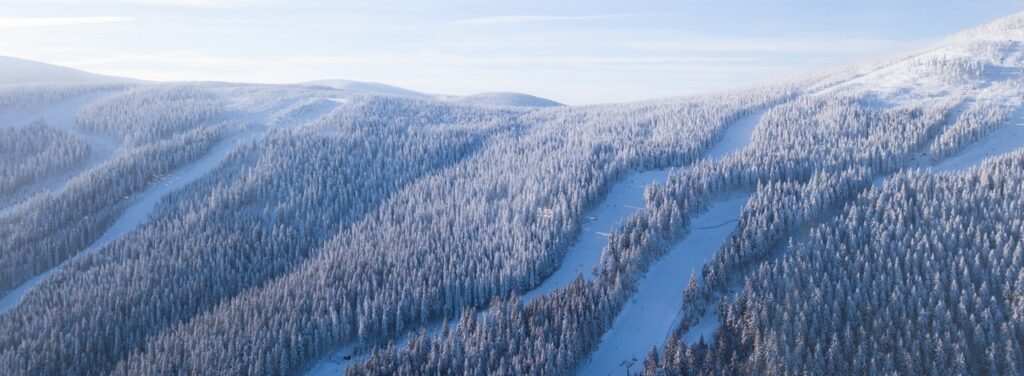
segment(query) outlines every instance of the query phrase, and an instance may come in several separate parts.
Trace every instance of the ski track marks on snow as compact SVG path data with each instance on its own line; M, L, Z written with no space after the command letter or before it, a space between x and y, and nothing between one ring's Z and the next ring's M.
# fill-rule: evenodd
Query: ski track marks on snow
M68 170L58 173L22 188L16 192L0 200L0 215L7 214L16 204L24 201L34 195L44 191L59 192L67 183L71 179L111 158L121 142L117 139L81 130L76 125L76 116L79 111L86 106L118 93L120 90L109 90L85 95L52 105L37 105L0 112L0 126L11 126L18 127L28 125L37 120L42 120L47 126L64 131L75 137L88 143L90 147L90 154L86 159Z
M753 193L746 192L729 194L712 202L707 211L693 217L690 232L664 256L653 264L639 283L637 291L616 317L611 328L603 337L599 346L582 365L577 374L584 375L620 375L627 371L638 371L644 358L653 346L663 346L667 334L671 332L678 321L683 305L682 296L690 277L701 270L706 260L713 256L732 232L736 226L716 226L722 223L738 219L742 209Z
M567 285L580 273L588 281L594 277L591 272L598 263L609 233L619 227L623 220L643 209L643 192L650 183L665 183L671 169L660 169L631 173L616 183L598 205L584 215L580 233L564 257L559 268L539 285L522 296L524 304ZM750 142L755 129L766 110L759 110L742 117L728 126L722 138L705 154L709 158L719 158L742 149ZM370 353L355 354L358 344L350 344L320 360L306 375L311 376L343 375L348 365L366 358ZM698 230L716 230L722 228L731 229L722 222L735 221L738 216L738 209L733 218L724 218L704 224L715 228ZM408 340L408 334L395 341L396 348L402 348ZM440 327L440 323L427 327L428 333L435 333ZM705 258L698 259L698 267L702 266ZM681 303L681 291L679 297L673 298ZM679 283L681 289L685 286L684 281ZM669 320L666 324L673 324L675 320ZM454 327L454 321L449 325Z
M584 217L580 234L567 252L558 269L537 287L523 295L523 302L527 303L539 297L566 286L580 273L588 281L593 278L592 270L598 264L602 250L607 243L608 233L619 227L622 221L637 212L643 205L643 192L650 183L664 183L669 174L670 169L663 169L630 174L616 184L600 203Z
M238 143L250 140L263 132L260 128L251 128L239 133L217 143L206 155L195 161L177 169L137 194L133 202L110 227L106 230L102 236L78 254L55 267L29 280L10 292L0 300L0 313L17 305L25 294L73 259L94 253L112 241L131 231L146 222L160 200L170 193L200 178L217 167Z
M289 117L285 117L271 123L274 129L291 129L303 127L329 114L335 110L341 105L349 101L344 98L322 98L324 99L312 107L307 109L298 115ZM288 111L287 109L282 111Z
M908 167L921 169L927 171L941 173L960 173L981 165L987 160L1011 153L1024 147L1024 108L1021 108L1001 127L977 141L968 145L951 156L935 161L919 161L917 156L912 157ZM885 174L875 178L872 182L873 187L880 188L892 178L894 174Z
M947 158L930 163L921 161L916 154L910 162L910 166L920 167L928 171L944 173L959 173L981 165L985 160L1001 156L1024 147L1024 110L1018 110L1008 123L991 134L969 145L959 152ZM707 313L701 317L698 323L690 327L683 337L688 346L695 344L702 338L706 341L712 337L720 325L716 308L710 307ZM882 187L895 174L887 174L876 177L872 182L872 186L877 189ZM806 238L808 234L802 233L793 239L793 244L797 244ZM730 287L730 291L737 291L743 287L738 284Z
M355 355L357 344L349 344L325 358L321 360L311 369L304 374L307 376L325 376L344 375L347 367L354 362L363 360L370 355L367 352ZM402 348L408 340L408 336L404 336L399 342L396 342L396 347Z
M682 307L682 294L691 275L701 269L705 261L715 253L735 227L742 207L749 199L751 193L729 195L721 200L712 203L708 211L694 217L691 223L691 232L648 270L638 286L638 290L618 315L609 331L604 335L598 348L581 367L579 373L583 375L618 373L626 371L634 357L641 360L651 346L663 344L666 337L678 322ZM708 151L707 158L718 159L744 149L749 143L755 130L766 110L760 110L739 119L727 128L721 140Z
M539 286L523 295L523 302L527 303L538 297L568 285L581 272L586 280L591 280L593 276L591 272L598 263L609 233L618 228L624 219L642 209L643 205L643 193L647 185L654 183L664 183L670 171L666 169L634 173L617 183L599 205L584 217L583 230L566 254L559 268ZM765 110L761 110L742 117L727 127L723 136L706 154L707 158L717 159L742 149L750 142L754 131Z
M312 369L305 373L305 376L331 376L344 375L347 367L353 363L364 360L372 354L372 351L360 351L358 343L353 343L345 346L319 361ZM419 334L419 330L417 330L405 335L393 342L395 348L400 349L404 348L408 343L411 334ZM428 336L433 336L442 329L444 320L425 327L421 330L425 330ZM458 323L458 315L457 317L446 321L449 328L455 328Z
M761 119L767 110L758 110L751 114L743 116L727 127L721 140L718 142L707 152L706 157L712 159L718 159L727 155L741 150L747 146L750 142L754 132Z
M618 227L622 220L638 211L643 205L643 192L650 183L663 183L670 172L670 168L641 172L633 172L617 182L601 202L584 216L580 234L567 252L559 268L540 285L522 296L524 304L555 290L566 286L581 273L587 281L593 278L591 271L598 264L602 250L607 242L608 233ZM348 365L367 358L369 351L355 355L358 344L350 344L334 352L329 356L319 361L306 375L311 376L343 375ZM403 348L409 339L407 334L395 342L395 347ZM433 333L441 327L435 324L427 328L428 333ZM454 327L455 321L449 324Z
M981 165L984 160L1012 152L1024 146L1024 110L1019 110L1009 122L991 134L968 146L951 157L944 159L932 165L929 169L936 172L961 172L973 167Z

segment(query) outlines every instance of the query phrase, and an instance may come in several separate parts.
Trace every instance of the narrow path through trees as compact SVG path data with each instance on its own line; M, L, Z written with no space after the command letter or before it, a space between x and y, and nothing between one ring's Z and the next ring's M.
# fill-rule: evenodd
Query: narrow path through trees
M114 223L105 231L103 235L73 258L68 259L65 263L95 252L112 241L131 231L146 222L159 201L168 194L202 177L218 166L236 146L239 142L246 142L261 134L263 130L251 128L219 142L203 157L176 170L138 194L134 201ZM17 305L29 291L62 267L63 263L29 280L10 292L0 300L0 312L10 309Z

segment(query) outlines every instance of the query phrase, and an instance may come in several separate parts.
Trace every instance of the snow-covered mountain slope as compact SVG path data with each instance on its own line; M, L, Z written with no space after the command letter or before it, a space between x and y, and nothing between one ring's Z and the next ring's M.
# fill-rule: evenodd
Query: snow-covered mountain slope
M207 83L3 86L0 95L0 176L13 177L0 225L0 374L278 374L342 371L353 374L620 374L628 370L652 374L924 374L933 373L1014 374L1024 370L1020 300L1012 298L1023 274L1024 172L1022 14L951 37L936 47L896 59L744 89L625 104L563 106L515 93L446 98L378 84L330 81L298 85ZM689 340L704 333L706 344Z
M459 97L453 97L451 100L462 103L476 105L506 107L548 107L563 106L562 104L551 100L521 93L501 92L495 92L491 93L483 93Z
M338 79L332 79L328 80L320 80L305 82L303 85L327 87L351 94L382 95L394 96L425 99L434 99L435 96L428 94L382 83L370 82L366 82Z
M981 100L1019 90L1024 71L1024 15L1015 15L984 26L962 32L947 38L937 45L922 52L884 62L857 67L852 69L856 74L855 78L835 86L826 92L850 92L865 91L872 92L881 105L893 105L924 99L939 97L969 96L974 99Z
M70 68L12 57L0 56L0 85L46 84L61 83L121 83L134 81L126 78L101 75Z
M527 94L507 92L493 92L462 96L424 93L382 83L357 81L336 79L337 80L321 80L305 82L301 85L327 87L338 90L341 94L350 95L376 95L435 100L445 100L455 103L478 106L503 107L543 107L562 106L561 103Z

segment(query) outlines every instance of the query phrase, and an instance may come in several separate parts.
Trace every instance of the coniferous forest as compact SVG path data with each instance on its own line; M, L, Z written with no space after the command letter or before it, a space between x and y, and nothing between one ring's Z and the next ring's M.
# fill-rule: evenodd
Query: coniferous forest
M0 86L0 375L324 375L534 375L601 374L671 375L1024 374L1024 13L950 36L925 52L727 91L621 104L565 106L552 102L354 92L319 84L155 83L28 84ZM608 206L623 212L611 228L596 228ZM740 199L739 211L724 204Z

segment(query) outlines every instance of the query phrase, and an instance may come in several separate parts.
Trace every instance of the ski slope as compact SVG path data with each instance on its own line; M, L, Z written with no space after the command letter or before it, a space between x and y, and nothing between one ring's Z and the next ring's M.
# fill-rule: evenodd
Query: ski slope
M705 314L705 315L700 318L697 324L691 326L684 336L684 342L689 346L695 345L703 339L706 343L710 342L716 330L720 327L720 323L716 306L712 305Z
M985 160L1008 154L1024 147L1024 109L1019 109L1008 122L990 134L971 144L951 156L938 160L925 160L916 156L909 160L906 167L917 168L933 172L948 173L956 173L963 172L971 168L980 166ZM875 178L871 184L876 188L881 188L894 174L887 174Z
M588 281L593 278L592 270L598 264L602 250L607 243L609 233L618 228L622 221L643 208L643 193L647 186L653 183L664 183L671 170L663 169L630 174L615 185L599 205L586 215L582 224L582 231L566 254L559 268L536 288L523 295L523 302L527 303L538 297L568 285L580 273Z
M1024 147L1024 110L1018 110L1013 117L1006 124L990 134L971 144L959 152L949 157L936 161L926 160L925 155L912 157L907 163L908 167L915 168L921 168L928 171L944 173L960 173L972 168L980 166L985 160L1002 156L1020 149ZM689 345L695 344L702 339L708 342L720 325L717 310L709 309L707 313L699 319L698 323L690 327L684 336L684 341ZM893 174L886 174L876 178L871 182L874 188L880 188L892 178ZM803 233L796 237L794 244L798 243L806 238L807 233ZM738 283L730 290L738 290L742 287Z
M39 105L5 111L0 111L0 126L24 126L41 119L48 127L64 131L79 139L87 142L90 147L90 153L86 160L66 171L60 172L21 189L17 192L0 200L0 215L4 214L16 204L35 194L45 191L60 191L69 180L111 158L120 145L120 141L115 138L84 131L76 126L76 114L83 108L92 103L97 102L117 93L117 91L104 91L86 95L51 105Z
M653 183L663 183L671 172L670 168L631 173L616 183L598 205L585 214L580 234L567 252L559 268L539 285L522 296L524 304L567 285L580 274L588 281L593 278L592 270L599 263L602 250L606 244L609 233L618 228L623 220L643 209L643 193L647 186ZM739 150L748 145L761 117L765 111L761 110L743 117L728 126L721 140L710 149L706 156L716 159ZM357 351L357 345L353 344L344 347L318 362L306 375L311 376L341 375L349 364L363 359L367 354L352 355ZM397 348L402 348L408 340L408 336L404 336L395 342ZM436 324L426 329L431 334L441 326ZM698 266L703 265L704 258L700 258ZM729 225L720 228L732 229ZM675 324L671 320L666 324Z
M106 230L102 236L74 257L65 262L96 252L105 245L131 231L146 222L160 200L170 193L200 178L216 168L235 147L238 143L250 140L262 132L260 129L248 129L218 143L204 156L192 163L175 170L159 181L151 185L137 195L132 203L112 225ZM62 267L63 263L29 280L10 292L0 300L0 313L17 305L25 294Z
M743 149L749 144L760 120L767 110L760 110L742 117L727 127L723 136L707 153L706 157L710 159L718 159Z
M663 183L667 178L670 170L664 169L631 174L616 185L596 208L588 215L583 224L583 231L566 254L559 269L539 286L523 295L523 300L527 303L538 297L568 285L581 272L586 280L591 280L593 276L591 272L600 260L600 254L607 241L608 234L619 226L624 219L643 208L643 193L647 185L654 183ZM749 143L760 119L766 111L762 110L742 117L727 127L723 136L706 154L707 158L717 159L742 149Z
M683 303L682 296L691 275L699 273L705 261L715 253L735 228L742 208L752 193L734 193L717 200L710 204L707 211L693 217L689 234L679 243L670 249L668 253L652 265L638 285L638 290L617 316L611 329L604 335L598 348L581 366L578 375L621 375L629 371L638 371L645 355L654 346L661 346L678 322Z
M608 233L618 227L622 220L643 208L643 192L650 183L663 183L671 170L663 169L631 173L616 183L601 203L585 216L580 235L567 253L559 269L536 288L523 295L524 303L568 285L577 275L582 274L588 280L593 278L591 271L598 264L601 252L607 241ZM357 344L350 344L336 351L316 364L306 375L311 376L343 375L347 366L365 358L369 353L358 353ZM395 342L396 347L401 348L408 342L408 336L404 336ZM427 328L428 333L433 333L441 326L435 324Z
M311 369L304 374L307 376L325 376L344 375L347 367L354 362L365 359L369 354L367 351L356 355L357 349L357 344L350 344L333 353L332 355L321 360ZM408 340L405 335L395 347L403 347Z
M1024 147L1024 111L1019 110L1009 122L989 135L974 143L952 156L934 164L928 169L938 172L960 172L979 165L986 159L1003 155Z
M344 375L347 367L352 364L367 359L373 352L360 350L358 344L349 344L336 351L331 355L319 361L314 367L303 374L306 376L335 376ZM401 337L393 342L395 348L401 349L406 347L411 335L418 334L420 330L417 330ZM438 322L423 328L427 335L432 337L443 327L442 322ZM454 318L446 322L450 328L456 328L458 323L458 318ZM481 315L483 311L477 313Z
M322 118L338 108L341 104L346 103L349 99L341 98L314 98L306 101L299 101L291 106L269 117L269 126L273 129L291 129L304 126L315 120Z
M960 173L983 164L985 160L1002 156L1020 149L1024 147L1024 110L1018 110L1013 118L997 130L973 143L954 155L937 161L929 161L924 155L912 157L906 164L912 168L921 168L928 171L944 173ZM709 309L707 313L699 319L698 323L690 327L683 337L688 346L695 344L702 339L708 342L720 325L716 309ZM876 177L872 182L872 186L877 189L881 187L893 177L892 173ZM798 243L806 238L806 232L794 238L793 244ZM738 290L742 287L738 281L730 290Z
M591 271L598 264L601 252L607 241L608 233L618 227L622 220L643 208L643 192L650 183L663 183L670 172L670 168L632 173L616 183L599 205L590 211L585 217L580 235L567 253L559 269L545 280L542 284L522 296L524 303L568 285L577 275L582 274L588 280L593 278ZM358 344L350 344L336 351L331 355L318 362L306 375L311 376L343 375L347 366L363 359L369 354L365 352L358 354ZM404 336L395 342L396 347L403 348L408 340L408 336ZM427 328L427 333L433 333L441 327L438 323ZM454 321L448 324L453 327L458 322Z
M682 296L691 275L700 271L704 264L720 247L735 227L743 206L753 193L736 193L712 202L707 211L692 217L691 230L683 240L652 265L638 286L638 290L616 317L612 327L603 337L599 346L581 366L578 373L584 375L621 374L630 370L634 362L640 362L652 346L662 346L669 333L677 326L682 307ZM748 145L757 126L766 110L760 110L741 118L726 128L724 135L707 153L708 159L719 159L727 155L738 152Z

